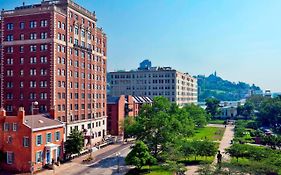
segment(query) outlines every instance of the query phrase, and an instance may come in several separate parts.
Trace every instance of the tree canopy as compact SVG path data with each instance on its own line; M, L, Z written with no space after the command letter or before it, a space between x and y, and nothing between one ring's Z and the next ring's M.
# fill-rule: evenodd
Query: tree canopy
M79 131L74 129L75 130L72 130L65 143L65 150L66 154L70 155L72 154L76 154L81 152L83 148L84 142L84 140L83 133Z

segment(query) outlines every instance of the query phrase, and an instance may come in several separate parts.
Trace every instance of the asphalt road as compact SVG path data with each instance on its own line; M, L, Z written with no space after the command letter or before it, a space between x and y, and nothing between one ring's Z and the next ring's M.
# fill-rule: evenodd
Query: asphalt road
M70 168L64 171L63 173L67 175L111 175L124 174L127 172L128 168L125 164L124 160L126 156L130 151L130 145L123 145L119 147L109 151L96 157L96 161L93 164L89 165L81 165L73 166ZM116 156L116 153L120 153L120 156ZM117 172L118 166L119 163L119 173Z

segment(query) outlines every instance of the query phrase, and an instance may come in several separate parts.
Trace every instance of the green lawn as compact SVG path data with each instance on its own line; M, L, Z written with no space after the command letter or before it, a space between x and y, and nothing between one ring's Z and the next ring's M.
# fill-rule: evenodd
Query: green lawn
M173 173L164 169L160 166L153 166L147 167L149 166L144 166L140 172L138 172L134 169L130 170L126 175L172 175Z
M206 164L210 164L214 161L215 157L213 156L208 157L204 157L198 156L195 158L195 156L192 156L184 160L179 161L179 162L184 164L187 165L199 165Z
M203 140L207 139L211 141L219 141L221 140L225 130L225 128L213 127L203 127L205 128L200 128L195 131L195 135L192 137L191 137L187 139L194 140Z

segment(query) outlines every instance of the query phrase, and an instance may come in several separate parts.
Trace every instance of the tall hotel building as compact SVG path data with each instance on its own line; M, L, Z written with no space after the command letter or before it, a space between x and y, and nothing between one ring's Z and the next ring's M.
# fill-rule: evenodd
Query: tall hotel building
M139 70L128 71L124 71L110 72L108 76L110 84L110 94L114 96L126 95L147 96L152 98L156 96L163 96L167 98L172 102L176 103L180 106L184 106L186 104L197 103L197 79L193 77L187 73L183 73L173 69L170 67L151 67L151 62L147 60L143 61L138 69Z
M2 10L1 17L1 106L5 108L8 115L15 115L20 107L24 107L28 116L34 112L38 113L49 113L51 118L56 119L65 123L67 135L73 129L77 129L85 132L85 135L90 135L94 137L96 141L101 140L106 133L106 68L107 38L102 29L97 27L97 22L96 15L70 0L57 0L43 1L39 4L18 6L13 10Z

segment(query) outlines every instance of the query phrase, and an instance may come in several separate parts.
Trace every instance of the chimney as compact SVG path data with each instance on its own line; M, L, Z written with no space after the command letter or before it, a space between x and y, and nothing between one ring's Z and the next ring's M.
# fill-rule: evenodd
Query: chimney
M25 112L24 107L20 107L18 111L18 116L22 121L23 123L24 121Z

